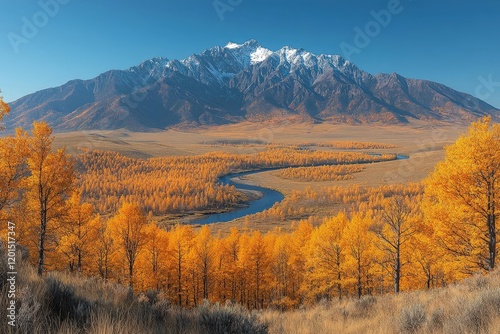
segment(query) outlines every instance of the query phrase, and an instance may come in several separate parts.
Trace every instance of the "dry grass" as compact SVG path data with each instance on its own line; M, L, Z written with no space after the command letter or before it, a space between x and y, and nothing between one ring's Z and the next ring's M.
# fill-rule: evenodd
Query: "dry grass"
M224 306L207 304L189 310L170 305L158 292L149 292L145 295L135 296L128 288L118 284L108 283L98 279L80 278L76 276L63 273L51 273L45 278L38 277L33 267L18 258L17 268L16 300L17 322L15 327L9 326L5 320L0 321L0 333L44 334L48 333L131 334L154 334L158 333L173 334L200 334L211 333L222 334L226 333L259 334L267 333L267 326L259 321L255 315L239 306L230 304ZM0 283L0 309L6 310L9 302L5 278ZM7 273L6 257L3 244L0 243L0 273ZM2 317L6 318L5 310Z
M205 128L199 128L182 131L178 130L170 130L150 133L132 132L122 130L108 131L87 131L63 133L56 134L56 146L67 146L70 152L75 152L78 147L83 147L115 151L130 156L137 157L195 155L218 151L246 154L266 150L265 144L287 144L297 145L305 142L324 143L329 143L333 141L345 141L374 142L401 147L393 150L368 150L381 153L392 151L408 154L422 152L441 151L443 146L453 142L457 137L459 133L466 130L466 126L458 126L444 125L432 127L427 124L416 124L404 126L337 125L329 124L278 124L274 125L264 124L242 123L235 125L229 125ZM214 145L214 143L238 143L238 145Z
M11 328L4 320L0 324L0 333L26 333L35 334L50 333L133 334L160 333L197 334L224 333L261 334L372 333L389 334L458 333L473 334L500 333L500 270L486 276L476 276L445 288L375 297L367 296L357 299L345 299L341 301L321 302L313 306L303 306L299 309L285 312L270 309L258 312L250 312L238 305L228 304L223 306L206 303L190 310L170 306L156 291L139 296L132 294L127 287L117 284L107 283L97 279L80 278L64 273L52 273L40 279L32 267L18 259L17 306L17 327ZM8 302L6 286L3 279L0 285L0 309L5 310ZM5 252L0 255L0 273L6 273Z
M440 333L451 334L462 333L466 334L491 333L500 333L500 270L488 276L477 276L448 287L429 291L420 291L377 297L364 297L360 300L354 299L324 303L313 307L288 312L266 311L262 312L261 319L269 324L269 334L278 334L353 333L415 334Z

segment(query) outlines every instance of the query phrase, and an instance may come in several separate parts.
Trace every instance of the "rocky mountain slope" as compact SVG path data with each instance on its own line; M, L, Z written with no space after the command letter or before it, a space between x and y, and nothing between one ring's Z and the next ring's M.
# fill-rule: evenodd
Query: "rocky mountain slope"
M215 47L182 60L170 60L163 58L154 58L127 70L114 70L106 72L90 80L73 80L59 87L43 90L26 96L12 103L12 113L5 121L8 128L18 126L29 127L33 120L45 120L58 130L111 129L123 128L144 131L180 126L216 125L246 121L271 121L284 118L300 122L405 123L417 120L457 122L468 122L478 117L489 114L500 118L500 110L474 97L434 82L404 78L396 73L373 75L363 71L350 62L337 55L315 55L305 50L286 47L274 52L262 47L254 39L240 45L231 42L224 47Z

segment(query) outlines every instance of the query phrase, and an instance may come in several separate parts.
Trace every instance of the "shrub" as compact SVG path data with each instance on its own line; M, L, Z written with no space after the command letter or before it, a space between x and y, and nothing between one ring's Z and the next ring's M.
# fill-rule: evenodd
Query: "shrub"
M47 287L45 301L45 305L55 317L58 317L60 321L71 320L78 320L79 323L85 323L90 315L91 305L88 301L75 295L74 288L71 286L63 284L61 281L53 277L49 277L46 279Z
M500 315L500 290L487 290L482 292L471 301L465 301L463 304L464 310L461 318L464 325L464 330L474 333L488 333L490 325L494 317Z
M397 319L398 331L401 333L416 333L423 326L426 321L426 312L424 306L420 303L416 303L402 309Z
M34 331L35 325L39 325L39 319L44 316L41 314L44 310L40 307L42 306L37 297L39 297L32 292L34 291L25 287L19 291L18 296L17 323L17 327L20 333L33 333Z
M355 304L355 309L357 313L365 314L370 312L373 308L377 301L376 297L370 296L362 296L361 298L355 301L354 306Z
M257 318L241 306L229 304L223 307L218 304L211 305L207 302L203 305L198 307L197 310L199 316L199 320L203 333L220 334L234 333L235 334L263 334L267 333L267 325L259 322Z
M443 326L445 321L445 317L444 312L442 308L438 308L438 309L433 310L430 314L428 321L428 326L430 330L435 331L442 331Z

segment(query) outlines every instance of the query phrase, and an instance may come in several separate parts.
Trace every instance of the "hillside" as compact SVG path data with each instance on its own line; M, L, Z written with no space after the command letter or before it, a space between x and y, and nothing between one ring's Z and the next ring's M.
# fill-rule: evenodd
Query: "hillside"
M363 334L381 333L388 334L423 334L452 333L472 334L481 333L499 333L500 323L500 274L498 270L487 276L478 275L455 284L442 288L375 297L367 296L357 299L336 300L319 304L308 308L281 313L276 311L269 310L262 313L260 319L269 326L269 334L305 334L328 333Z
M124 128L135 131L149 131L181 126L218 125L238 123L244 121L258 122L287 119L296 122L318 123L325 122L358 124L363 123L402 124L415 120L457 122L470 122L485 114L500 118L500 110L474 97L434 82L405 78L395 73L373 75L362 70L352 63L337 55L315 55L303 49L284 47L274 52L263 47L254 39L240 45L231 43L223 47L215 47L180 61L156 57L127 70L111 70L89 80L73 80L61 86L40 91L13 101L11 114L6 120L8 129L19 126L27 127L35 120L48 122L58 131L85 130L104 130Z
M17 284L18 291L17 304L19 312L16 331L11 331L6 321L1 322L0 333L158 333L214 334L231 333L267 333L271 334L346 333L495 333L500 325L500 276L498 270L486 276L476 276L444 288L391 295L326 301L319 304L285 312L270 309L251 313L238 305L230 304L223 306L206 304L191 310L182 310L170 304L154 291L139 296L131 294L127 287L93 278L83 278L68 274L53 272L45 278L39 278L32 267L23 260L19 252ZM7 309L7 286L2 283L0 305L3 309ZM0 245L0 273L6 273L4 246Z

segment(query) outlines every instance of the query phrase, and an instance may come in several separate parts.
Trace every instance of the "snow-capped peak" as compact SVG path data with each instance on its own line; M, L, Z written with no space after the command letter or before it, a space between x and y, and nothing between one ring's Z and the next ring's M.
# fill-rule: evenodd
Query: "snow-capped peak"
M231 79L239 73L252 65L256 66L270 58L277 60L279 64L283 66L282 70L292 73L299 68L304 66L320 72L335 70L345 73L355 73L351 76L360 76L359 71L340 56L326 55L316 55L303 49L298 49L286 46L274 52L261 46L256 40L252 39L240 44L231 41L223 47L216 46L199 54L195 54L181 61L170 61L164 58L155 58L145 62L138 66L133 68L132 72L140 71L143 76L154 77L168 75L174 72L178 72L206 83L217 82L223 85L227 85Z
M225 47L225 48L230 49L235 49L241 47L241 45L231 42L229 42Z
M317 56L309 52L302 49L297 49L293 48L286 46L275 52L275 53L279 58L281 63L288 63L292 65L302 65L300 64L311 66L315 64L317 60Z
M224 47L229 51L245 66L256 64L261 62L268 58L273 52L272 51L262 47L257 41L252 39L242 44L238 44L233 42L230 42Z
M259 63L267 59L273 52L265 48L259 46L254 52L250 54L251 58L251 64L254 64Z

